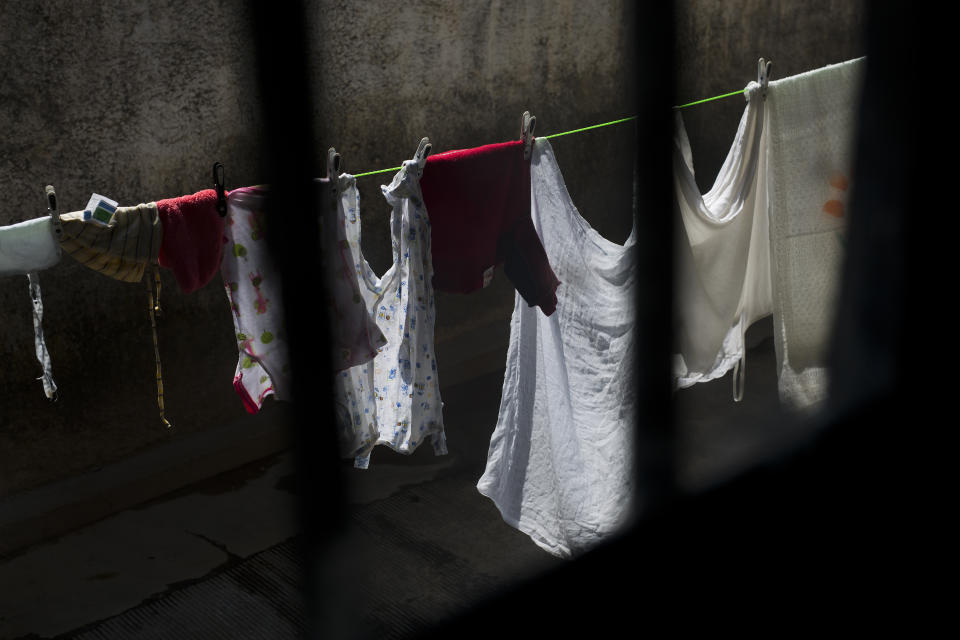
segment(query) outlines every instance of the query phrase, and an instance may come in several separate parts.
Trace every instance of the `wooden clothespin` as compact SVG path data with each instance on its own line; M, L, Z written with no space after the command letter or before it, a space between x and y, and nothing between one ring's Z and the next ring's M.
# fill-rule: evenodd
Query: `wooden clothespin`
M428 137L423 137L419 143L418 147L413 159L418 165L419 172L422 174L427 159L432 150L432 145Z
M524 159L529 159L531 152L534 139L534 131L536 122L536 118L527 111L522 114L521 139L524 144Z
M58 252L60 251L60 242L63 232L58 210L57 199L53 185L46 185L45 191L48 207L48 213L51 218L51 228L55 239Z
M772 61L765 61L763 57L760 57L758 63L758 79L757 81L761 88L761 97L765 99L770 75L772 68Z

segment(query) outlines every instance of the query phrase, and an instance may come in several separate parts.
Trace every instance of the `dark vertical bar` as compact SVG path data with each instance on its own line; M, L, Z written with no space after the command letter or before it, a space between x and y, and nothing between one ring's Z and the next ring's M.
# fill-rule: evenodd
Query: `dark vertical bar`
M257 74L263 117L261 173L270 186L267 214L268 239L283 283L283 304L290 355L297 471L304 560L304 592L308 637L321 637L326 617L320 606L324 601L324 558L341 525L345 511L333 413L329 390L329 344L323 292L324 282L320 266L318 209L312 179L319 175L316 165L311 94L308 70L308 44L304 6L299 2L271 2L255 1L251 3L252 30L257 59Z
M675 495L675 443L671 380L673 289L674 261L671 146L673 127L674 81L673 4L668 2L639 3L637 10L636 70L638 91L637 200L636 220L637 282L636 363L637 381L636 506L641 514L649 514L661 508Z
M637 277L638 282L635 367L637 419L636 440L636 499L639 515L620 536L559 567L477 605L463 615L420 636L428 638L489 637L531 637L558 638L602 636L615 629L618 635L634 636L639 627L663 614L659 607L670 593L668 570L679 546L671 538L681 523L665 517L675 492L675 472L671 378L673 257L671 202L671 157L673 86L673 4L669 2L638 3L635 8L635 61L637 108L637 167L638 171L636 223ZM646 530L657 515L653 533Z

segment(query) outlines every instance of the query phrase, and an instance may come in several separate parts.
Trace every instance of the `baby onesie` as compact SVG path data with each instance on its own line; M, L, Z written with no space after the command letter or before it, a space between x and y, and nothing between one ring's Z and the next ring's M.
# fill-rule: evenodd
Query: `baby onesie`
M340 176L341 195L346 216L345 235L364 303L387 340L372 361L343 371L336 375L335 392L343 456L355 456L355 467L368 468L372 448L379 443L402 453L410 454L425 440L429 439L437 456L447 453L434 347L435 306L432 284L431 227L419 186L424 164L423 158L405 162L390 184L381 189L392 209L390 221L394 262L382 277L377 277L362 254L360 240L359 196L354 177L346 174Z
M256 186L232 190L227 197L227 216L224 228L221 270L226 292L233 314L239 357L234 379L234 387L248 412L255 413L260 409L265 398L270 395L280 400L290 400L289 365L282 308L280 280L266 241L265 207L266 191Z

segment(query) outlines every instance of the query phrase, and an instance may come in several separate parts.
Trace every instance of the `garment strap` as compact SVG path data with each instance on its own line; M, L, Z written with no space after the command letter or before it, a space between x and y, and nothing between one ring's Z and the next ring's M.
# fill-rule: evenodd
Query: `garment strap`
M173 427L165 417L163 385L161 363L159 352L156 324L156 318L163 315L160 305L161 282L158 268L153 265L154 286L152 286L149 277L144 280L148 293L148 307L151 323L156 370L157 398L161 421L168 428ZM154 287L157 293L154 294Z
M745 386L745 353L737 361L734 366L732 379L733 385L733 398L735 402L739 402L742 400Z
M29 282L29 289L33 305L33 322L35 334L35 346L36 356L42 367L42 375L38 379L42 380L45 394L47 398L55 401L58 397L56 385L52 375L52 364L46 345L42 326L43 312L43 305L38 272L31 272L27 274Z

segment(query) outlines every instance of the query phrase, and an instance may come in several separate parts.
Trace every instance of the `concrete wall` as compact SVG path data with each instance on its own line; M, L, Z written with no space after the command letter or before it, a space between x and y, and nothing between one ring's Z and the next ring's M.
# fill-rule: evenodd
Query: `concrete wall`
M79 210L94 190L128 205L208 188L210 167L216 159L226 164L228 188L256 184L259 110L247 16L242 4L217 1L144 3L103 0L82 3L38 2L0 4L0 182L4 195L0 225L44 214L43 185L55 184L63 210ZM631 1L354 2L327 0L308 3L319 159L330 145L342 152L349 173L397 166L412 155L422 135L430 137L437 152L517 138L523 110L538 116L537 134L546 135L634 114ZM219 279L189 297L180 293L169 273L163 272L165 319L160 328L168 416L176 428L166 432L157 419L150 330L143 286L121 283L85 269L67 257L41 276L46 307L45 328L61 399L48 403L37 380L26 277L0 278L0 390L0 496L94 468L156 444L247 418L230 385L236 358L231 319ZM682 1L677 8L678 101L685 101L742 88L753 76L760 55L773 59L776 78L862 54L860 2L767 2ZM556 139L553 145L573 198L587 220L612 241L625 241L630 229L634 126L627 124ZM437 342L442 384L448 386L503 364L514 291L500 272L489 289L467 296L438 294ZM735 130L744 103L733 98L685 111L700 181L712 181ZM364 250L378 272L389 263L388 211L378 191L390 174L360 178ZM269 410L253 420L272 419Z
M128 205L208 188L212 162L225 162L228 188L256 184L259 110L247 14L241 4L214 1L142 3L103 0L83 3L42 2L0 5L0 128L0 178L5 196L0 225L44 215L43 185L54 184L63 210L80 210L94 190ZM319 156L335 145L352 173L396 166L412 155L422 135L432 137L435 152L518 138L521 112L528 109L538 117L537 133L557 132L630 114L630 2L437 2L415 3L309 2ZM171 432L161 426L156 409L151 336L143 285L120 283L88 270L68 258L41 275L46 309L44 324L61 399L49 404L38 381L25 276L0 278L0 358L0 496L97 467L153 445L247 418L231 386L236 353L230 316L219 278L195 294L183 295L165 270L160 346ZM503 364L513 293L508 281L499 273L490 288L471 296L439 296L437 340L445 387ZM563 165L581 168L571 175L571 189L600 231L622 241L628 235L632 164L631 125L588 138L565 137L554 146ZM389 264L388 211L378 190L390 174L361 178L364 248L377 271ZM270 411L252 419L271 419Z

